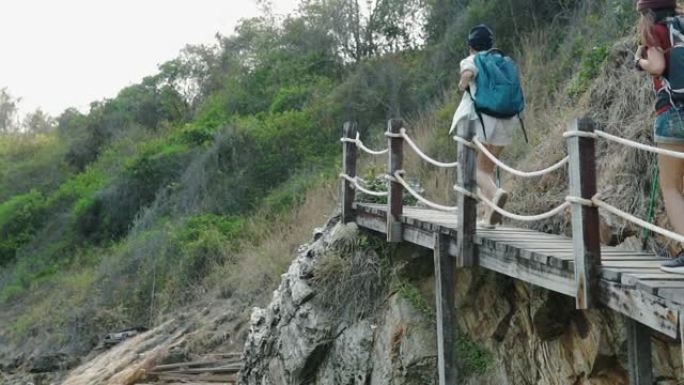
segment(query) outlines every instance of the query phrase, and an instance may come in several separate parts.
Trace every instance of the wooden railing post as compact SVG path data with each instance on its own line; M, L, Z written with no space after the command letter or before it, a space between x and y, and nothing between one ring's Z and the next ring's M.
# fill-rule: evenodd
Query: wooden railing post
M572 203L572 221L573 247L575 258L576 303L577 309L587 309L594 308L598 305L599 279L601 260L601 250L599 228L599 217L598 208L576 203ZM590 200L595 196L597 189L595 142L593 137L574 136L568 137L569 171L569 196ZM568 127L569 132L575 131L593 133L595 129L595 123L590 118L574 119Z
M459 142L458 147L458 159L460 168L457 174L457 186L473 195L469 196L461 193L457 193L458 199L458 228L457 232L458 250L458 254L456 260L456 267L470 267L477 264L477 260L475 250L475 237L477 217L477 202L474 198L477 189L476 174L476 165L477 155L474 149ZM457 135L470 143L475 135L475 121L471 120L468 124L460 128Z
M652 375L652 361L651 336L650 329L646 326L628 317L625 317L627 332L629 379L629 385L649 385L653 384Z
M434 251L435 285L437 325L438 369L439 385L457 384L457 359L455 294L455 270L453 257L449 253L450 236L437 232L434 236Z
M355 192L354 187L350 181L343 179L342 182L342 219L343 223L353 222L355 219L355 214L353 208L353 203L355 199ZM343 173L353 178L356 177L357 147L355 143L345 141L347 142L343 142ZM343 128L343 137L346 139L356 139L357 128L356 124L351 122L345 122Z
M387 241L393 243L397 243L403 241L403 229L402 224L403 204L402 200L403 192L403 188L400 183L390 178L387 217ZM403 140L399 135L403 126L403 121L399 119L389 120L387 131L389 133L388 138L389 157L388 164L388 173L390 177L394 176L395 172L401 170L403 166Z

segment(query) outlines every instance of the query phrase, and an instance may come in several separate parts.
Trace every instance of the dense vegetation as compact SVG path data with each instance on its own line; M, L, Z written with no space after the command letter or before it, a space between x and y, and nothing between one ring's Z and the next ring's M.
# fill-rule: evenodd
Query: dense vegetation
M1 328L19 342L46 327L57 342L90 348L99 332L136 323L153 324L157 317L196 298L199 294L218 287L223 296L244 296L247 302L272 288L282 270L263 254L250 255L255 272L240 282L246 251L266 242L269 225L289 217L311 190L334 182L339 158L339 137L343 121L356 120L368 140L378 139L387 118L402 116L411 120L432 116L435 128L445 134L455 106L454 88L459 62L466 52L465 37L470 26L485 21L496 31L499 45L523 63L531 110L548 108L558 100L572 100L582 94L602 67L615 38L627 34L635 19L631 0L582 1L578 0L374 0L365 8L353 0L302 0L298 13L283 18L266 12L262 17L242 21L232 36L220 36L214 46L187 46L178 57L161 65L158 73L120 91L115 98L93 102L87 115L71 108L54 120L38 111L12 129L14 99L3 89L0 103L0 310L20 305L24 311L8 314ZM438 155L453 152L444 134L429 144ZM282 247L274 253L289 254ZM228 274L236 280L226 284Z

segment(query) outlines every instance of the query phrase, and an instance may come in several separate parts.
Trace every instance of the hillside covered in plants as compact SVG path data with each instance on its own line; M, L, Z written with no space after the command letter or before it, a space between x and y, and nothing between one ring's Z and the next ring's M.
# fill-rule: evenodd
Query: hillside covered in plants
M297 12L287 16L270 14L267 2L262 17L242 21L231 36L218 36L214 45L189 46L139 83L121 90L115 98L93 101L87 114L71 108L54 118L35 113L19 128L11 122L13 97L3 90L0 133L0 371L17 372L29 367L34 357L59 352L78 359L91 353L105 333L135 326L153 328L175 314L213 306L226 306L241 319L248 319L250 306L265 306L298 248L336 210L341 148L339 140L344 121L357 121L364 141L381 146L387 119L402 117L422 148L437 158L453 159L456 147L447 134L460 95L457 91L459 61L467 55L466 34L474 24L486 23L495 31L498 46L520 63L528 106L525 115L531 144L518 139L505 155L506 161L530 168L561 158L563 144L558 127L574 116L587 113L612 130L626 130L629 136L648 140L651 103L647 80L631 70L628 59L636 47L635 26L637 17L632 0L371 0L302 0ZM554 206L565 185L554 179L522 186L505 179L511 190L526 189L529 197L512 197L513 210L531 212ZM443 202L453 202L452 175L433 171L409 157L406 165L432 199ZM629 196L631 207L645 211L649 179L618 183L619 196ZM632 165L622 175L638 176L649 170L652 159L616 153L615 163ZM242 346L244 333L229 339L204 338L196 348L209 350L227 344ZM363 160L363 173L370 178L382 172L384 164ZM568 224L562 220L539 225L545 231L563 231Z

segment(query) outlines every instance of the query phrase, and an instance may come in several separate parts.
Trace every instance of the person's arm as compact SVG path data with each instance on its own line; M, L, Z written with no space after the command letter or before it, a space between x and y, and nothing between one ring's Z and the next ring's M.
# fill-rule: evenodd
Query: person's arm
M664 72L666 68L666 61L664 53L660 48L654 47L647 47L645 58L643 56L643 50L646 48L642 46L637 50L636 61L637 68L639 68L654 76L661 76Z
M469 86L470 82L474 79L475 75L473 71L469 70L466 70L461 73L461 75L459 83L459 88L461 91L465 91Z

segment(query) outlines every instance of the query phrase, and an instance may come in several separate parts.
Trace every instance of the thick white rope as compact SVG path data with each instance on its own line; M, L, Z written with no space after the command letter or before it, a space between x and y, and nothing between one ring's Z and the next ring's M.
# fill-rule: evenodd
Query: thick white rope
M351 183L354 189L359 191L365 194L377 197L386 197L390 194L385 191L372 191L367 189L360 185L358 178L349 176L349 175L343 173L339 175L342 179L344 179Z
M472 193L469 191L458 185L454 185L453 187L454 191L456 191L458 193L471 198L477 201L479 201L480 200L478 196L476 194Z
M555 164L549 167L542 170L528 172L515 169L509 166L502 162L495 156L476 138L473 141L480 151L482 153L486 156L500 168L514 175L521 177L528 178L541 176L552 172L566 165L569 161L569 156L567 156Z
M347 138L342 138L341 140L342 142L353 143L360 149L365 152L371 155L377 156L387 154L389 151L389 149L379 150L373 150L365 146L365 144L361 141L359 132L357 134L355 139Z
M478 192L478 196L480 200L492 209L504 216L514 220L528 222L537 221L547 219L552 217L558 214L571 205L569 202L565 202L553 209L545 213L540 214L536 215L520 215L509 212L501 208L488 199L480 192Z
M575 130L571 130L573 131L567 131L563 133L563 137L567 139L567 138L574 137L582 137L595 139L598 137L594 132L590 132Z
M595 197L591 201L595 206L605 210L619 217L636 224L641 227L662 235L680 243L684 243L684 236L669 230L664 229L618 209L601 200Z
M597 130L595 132L598 137L624 145L630 147L654 153L658 154L672 157L680 159L684 159L684 152L673 151L647 145L613 135L607 133L603 131Z
M457 207L446 206L435 203L430 201L423 197L414 190L401 176L401 172L395 172L394 179L400 184L415 198L427 206L437 210L449 212L453 212L457 211Z
M471 142L461 137L456 135L457 136L453 136L453 140L459 143L476 151L477 151L480 149Z
M406 131L403 127L401 130L401 134L403 138L415 152L418 156L427 162L437 167L446 168L454 168L459 166L459 162L455 162L447 163L438 161L428 156L423 152L420 149L412 139L407 135Z
M387 131L389 132L385 132L385 136L389 138L393 138L397 139L402 138L402 137L401 133L394 133Z

